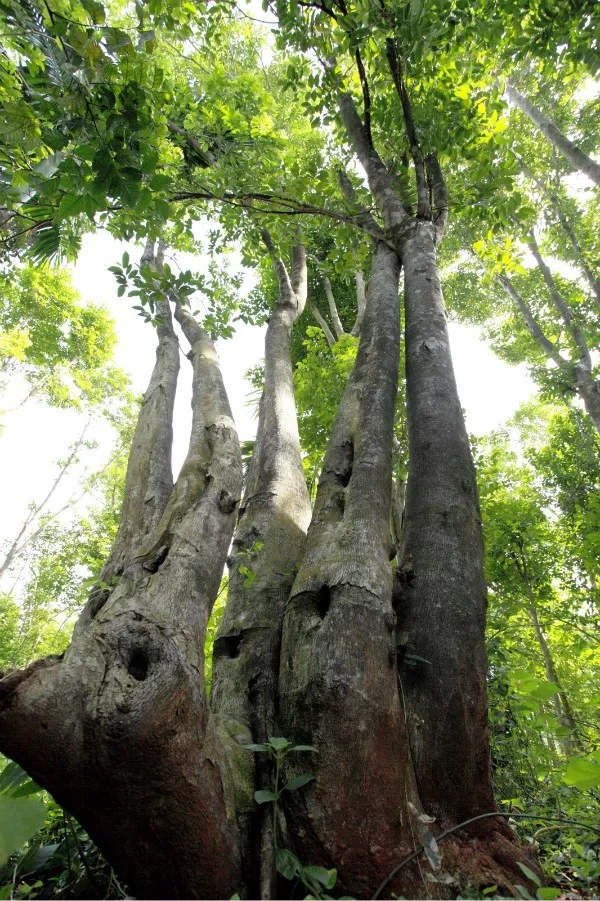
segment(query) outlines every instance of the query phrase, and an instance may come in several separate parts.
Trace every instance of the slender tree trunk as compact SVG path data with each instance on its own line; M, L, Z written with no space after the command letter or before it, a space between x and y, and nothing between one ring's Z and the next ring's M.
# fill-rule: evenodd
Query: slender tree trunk
M169 405L152 401L173 365L159 347L164 335L174 336L168 317L160 328L158 361L147 397L141 409L137 433L144 465L128 467L125 514L139 518L118 540L132 548L128 556L118 554L124 568L113 592L90 596L64 657L49 657L0 679L0 746L81 821L136 896L146 898L229 897L241 880L231 772L204 694L203 649L207 619L217 593L234 522L242 482L239 445L212 343L183 307L176 314L191 345L189 356L193 367L193 420L188 455L164 510L157 509L167 462L155 459L147 443L171 430ZM140 504L128 505L127 497L154 503L154 528L144 537L145 513Z
M529 603L527 612L533 624L536 636L544 662L544 666L547 680L557 685L560 690L553 698L553 702L558 719L561 724L571 730L571 735L567 738L559 740L564 752L568 757L576 751L580 753L585 753L585 749L581 742L568 697L561 684L548 643L540 622L536 604L535 604L531 590L528 585Z
M364 277L362 271L358 269L355 272L356 291L357 301L357 313L355 321L350 334L354 337L358 337L360 335L366 306L366 293Z
M337 339L339 339L344 333L344 329L340 319L331 284L329 278L325 275L323 278L324 285L334 331Z
M407 796L412 797L407 767L408 751L396 680L393 615L391 606L392 574L389 561L392 550L389 528L392 466L392 441L399 353L398 262L395 252L379 243L374 259L366 312L356 361L338 412L324 462L308 537L306 552L285 611L280 670L280 717L282 733L295 741L312 744L319 748L310 768L317 779L300 794L290 796L289 811L295 848L301 860L339 868L341 887L365 898L407 850ZM298 760L292 773L306 771L306 764Z
M315 304L310 304L309 307L311 312L324 334L330 349L335 345L336 339L330 329L326 321L318 309Z
M428 223L417 223L403 250L405 290L407 403L410 464L407 487L400 571L403 589L398 614L398 638L404 655L400 670L411 738L411 745L420 795L427 812L454 821L493 809L488 742L485 643L486 589L483 572L482 532L474 469L453 371L443 300L437 271L433 226Z
M306 265L304 249L298 245L293 252L292 280L280 258L274 261L279 281L279 300L271 315L265 339L265 377L257 435L244 498L233 542L227 606L214 645L212 706L222 726L238 745L229 744L230 759L239 759L241 769L252 772L254 760L250 752L239 748L239 743L262 743L275 733L276 690L283 611L302 557L311 511L310 502L303 471L294 395L290 343L293 324L303 310L306 298ZM272 898L274 865L270 806L256 807L252 791L238 806L249 897ZM257 788L270 789L271 774L258 757ZM251 868L260 857L260 883ZM258 853L256 838L262 833L262 853Z
M551 119L536 107L509 82L506 84L506 96L516 106L535 124L547 139L568 161L575 169L583 173L596 185L600 185L600 165L591 158L565 136Z
M58 474L46 495L40 502L31 509L17 535L13 541L0 565L0 578L8 571L14 562L23 552L40 534L47 524L58 517L69 505L73 499L68 500L63 506L49 517L46 515L45 521L32 532L28 531L34 523L38 522L58 488L65 475L74 464L78 462L77 455L84 443L85 436L90 424L89 419L81 434L72 446L68 458L60 466Z
M560 353L556 346L545 335L530 308L521 295L516 290L509 279L504 276L496 276L496 280L515 304L523 316L527 329L549 359L553 360L556 364L565 374L583 401L585 409L597 430L600 432L600 381L593 379L589 352L578 328L576 332L580 337L580 343L575 337L575 342L579 348L581 356L579 361L573 364ZM566 316L562 318L566 324L571 320Z

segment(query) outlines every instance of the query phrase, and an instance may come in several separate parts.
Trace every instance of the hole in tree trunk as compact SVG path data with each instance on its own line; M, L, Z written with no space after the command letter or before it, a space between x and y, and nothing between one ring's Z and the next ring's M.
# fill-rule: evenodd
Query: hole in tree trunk
M148 672L148 659L146 655L143 651L137 650L133 652L129 664L128 671L131 676L138 681L143 681L147 678Z
M345 442L341 449L344 457L341 468L338 470L337 474L339 482L343 487L347 487L350 481L353 467L354 447L353 442Z
M223 636L215 640L213 650L213 658L224 657L231 659L236 659L239 655L239 651L240 645L243 639L243 634Z
M316 599L317 610L321 619L325 618L329 610L331 599L330 589L327 585L323 585L318 591Z

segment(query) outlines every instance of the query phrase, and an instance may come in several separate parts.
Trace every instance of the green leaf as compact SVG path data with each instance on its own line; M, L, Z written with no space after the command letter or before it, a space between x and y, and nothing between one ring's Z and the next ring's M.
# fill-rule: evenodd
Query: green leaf
M536 896L541 901L553 901L558 898L563 894L562 890L558 888L546 887L541 887L537 889Z
M298 789L312 781L317 777L311 774L303 774L289 780L283 787L283 790L290 791L294 791Z
M132 47L132 43L131 39L127 33L121 29L114 27L108 27L103 29L103 36L107 47L110 52L121 52Z
M332 889L335 885L337 878L337 870L335 869L328 870L322 867L310 865L303 868L302 875L318 883L328 890Z
M276 869L286 879L291 880L298 877L302 871L302 866L299 860L293 853L286 849L277 849L276 856Z
M568 785L573 785L580 789L585 790L593 788L600 785L600 766L581 758L571 758L569 762L563 778Z
M491 895L497 892L498 888L497 884L492 886L489 886L483 890L482 894L485 896Z
M272 791L264 790L259 790L254 793L254 798L257 804L261 804L271 802L276 802L278 799L278 795Z
M154 171L158 162L159 156L155 150L149 149L144 152L140 160L140 165L141 171L145 174L152 174Z
M92 212L95 212L96 206L94 199L88 194L74 195L66 194L62 196L59 204L57 214L59 219L64 220L84 212L88 212L90 205L90 200L92 205Z
M98 149L91 144L83 144L76 147L73 151L73 155L79 159L85 160L91 162L92 162Z
M532 898L532 897L527 888L519 883L514 886L518 892L521 897L527 901Z
M555 683L549 682L543 682L538 684L536 688L530 692L532 696L541 700L548 700L557 694L560 690L559 686Z
M30 778L21 786L10 793L10 796L14 798L26 797L32 794L36 794L42 790L40 786L32 780Z
M102 25L105 20L105 12L104 5L98 0L81 0L81 4L88 14L89 14L93 24L98 25Z
M150 189L155 190L161 190L168 187L171 183L171 179L168 175L159 173L154 175L150 181L149 184Z
M0 774L0 793L12 795L15 790L29 781L30 777L22 767L14 761L10 761L4 768Z
M41 262L50 260L56 256L60 250L60 229L58 225L52 225L45 228L38 229L35 234L35 239L29 251L30 256L37 262Z
M282 737L270 737L268 740L268 745L278 751L284 750L289 747L290 747L291 743L286 739Z
M15 798L2 794L0 798L0 865L4 864L10 854L19 848L44 826L46 808L42 800L27 798Z
M541 883L539 877L528 867L524 864L519 861L517 861L518 866L527 878L533 882L536 886L540 887Z
M267 744L245 744L241 747L256 752L266 752L269 750Z
M141 170L131 167L126 167L119 171L120 180L117 191L117 195L129 206L135 206L140 196L142 174Z

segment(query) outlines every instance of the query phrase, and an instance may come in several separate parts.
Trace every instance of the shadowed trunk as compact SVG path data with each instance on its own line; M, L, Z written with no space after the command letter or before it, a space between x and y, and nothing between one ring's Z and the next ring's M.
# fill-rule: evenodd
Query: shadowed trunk
M485 634L486 588L484 580L482 534L474 469L454 376L442 294L437 271L433 226L428 223L415 223L413 234L404 242L403 255L405 290L407 406L410 462L404 516L403 543L399 570L402 589L397 613L401 676L411 737L411 745L420 795L427 812L454 822L493 809L487 722Z
M426 813L448 825L494 809L487 714L485 635L486 589L483 573L483 539L474 468L454 377L435 249L444 232L448 204L442 172L434 154L424 160L431 192L429 218L411 217L396 192L392 178L367 136L350 94L340 94L337 99L346 132L364 170L385 226L385 240L396 249L404 270L409 465L397 586L394 595L397 617L398 676L405 710L409 744L419 800ZM504 821L491 819L478 823L472 831L483 838L472 841L467 854L460 838L444 844L443 856L447 870L465 874L475 884L493 872L510 894L521 871L515 862L528 856ZM409 104L406 93L402 98L403 109Z
M341 886L364 898L409 849L406 832L408 778L406 737L396 680L389 521L391 500L392 447L399 353L398 262L395 251L380 243L375 255L367 305L356 362L341 403L324 460L305 555L285 611L280 670L280 717L282 732L294 740L316 745L318 752L311 764L317 779L301 793L289 797L290 833L301 860L339 869ZM294 761L296 772L306 764Z
M153 509L154 526L145 536L143 515L117 537L116 546L124 570L112 592L93 593L80 618L70 646L62 658L47 658L0 680L0 718L1 750L16 760L79 820L138 897L228 897L238 883L240 863L233 810L233 793L227 762L206 703L203 676L203 646L207 620L219 586L240 493L241 465L239 446L213 345L186 309L177 306L177 316L191 345L190 358L193 368L193 421L188 456L163 511L159 506L171 452L166 439L160 447L167 458L158 459L159 448L147 446L155 437L171 434L171 405L154 402L176 367L171 348L175 339L165 301L155 371L138 420L136 452L142 456L128 467L124 513L130 517L144 499Z

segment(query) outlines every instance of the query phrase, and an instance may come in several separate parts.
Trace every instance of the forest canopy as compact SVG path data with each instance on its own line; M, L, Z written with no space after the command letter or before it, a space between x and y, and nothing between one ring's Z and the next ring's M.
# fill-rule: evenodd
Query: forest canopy
M600 16L597 3L550 0L267 0L256 2L0 0L0 281L0 367L7 380L17 374L47 403L110 419L118 435L110 461L91 481L95 501L74 524L35 502L1 569L13 577L26 550L29 577L0 594L0 849L1 897L594 897L600 880L598 813L599 792L600 260L598 229ZM539 392L501 430L468 436L455 380L447 320L474 325L500 359L526 366ZM113 360L115 336L105 309L78 303L65 268L103 231L129 245L121 259L107 260L116 293L156 338L156 356L139 410ZM259 403L256 439L240 445L213 342L230 338L240 322L265 326L264 364L249 375ZM173 412L180 368L193 379L189 451L178 476L172 470ZM249 292L231 257L253 273ZM62 470L82 448L85 431Z

